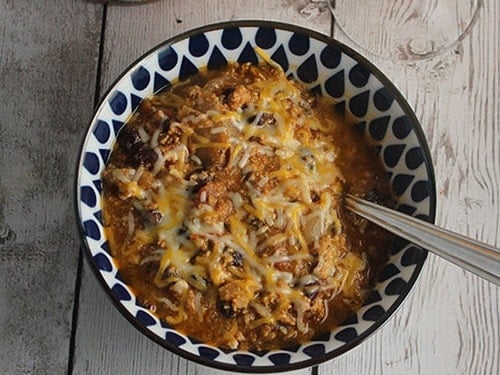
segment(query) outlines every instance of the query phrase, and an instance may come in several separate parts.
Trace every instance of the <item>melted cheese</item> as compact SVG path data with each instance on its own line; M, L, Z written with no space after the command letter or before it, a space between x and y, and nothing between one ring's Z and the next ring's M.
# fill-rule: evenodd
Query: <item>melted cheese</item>
M177 314L167 319L171 325L189 319L184 306L190 288L196 291L196 302L199 306L203 290L232 283L240 293L238 297L250 301L249 307L256 311L258 318L250 325L274 324L288 314L296 321L297 328L303 332L309 330L304 318L311 304L298 280L304 276L278 270L274 265L300 261L323 262L317 256L321 237L341 232L341 227L331 195L339 192L343 178L334 163L335 151L324 138L311 136L307 129L318 129L327 134L332 125L321 123L311 111L296 112L304 105L301 90L281 72L268 79L253 83L249 88L258 92L258 100L248 103L244 111L217 111L212 109L205 114L190 115L170 126L181 131L179 143L174 150L167 151L156 148L158 159L152 174L162 176L155 188L147 192L134 181L124 179L131 197L156 203L163 217L159 223L144 230L133 229L135 250L154 241L162 250L155 282L160 288L173 284L181 296L178 305L165 301L168 307ZM238 168L250 175L255 172L259 176L257 181L246 181L241 190L227 192L233 207L227 222L217 222L218 212L203 199L202 205L193 205L193 185L185 176L191 162L196 168L202 164L199 158L188 151L204 148L229 149L229 156L226 168ZM333 290L337 293L344 288L350 293L355 275L367 265L357 257L349 253L335 264L335 275L323 281L318 290ZM192 127L202 121L212 121L211 134L226 133L225 128L232 127L228 142L214 142L208 137L197 134ZM280 303L280 309L272 309L255 300L256 290L263 295L271 293ZM261 172L258 160L264 156L273 159L278 163L278 169ZM226 264L228 250L240 254L243 260L240 268ZM211 241L211 248L206 249L201 261L193 261L198 255L202 241ZM172 107L180 107L180 99L173 94L165 96L172 101ZM150 145L158 147L158 132L154 132ZM168 174L160 173L168 159L170 164ZM258 219L260 228L253 228L249 223L254 219ZM269 124L262 125L259 121L272 116ZM197 319L204 320L201 311ZM312 199L313 191L319 199Z

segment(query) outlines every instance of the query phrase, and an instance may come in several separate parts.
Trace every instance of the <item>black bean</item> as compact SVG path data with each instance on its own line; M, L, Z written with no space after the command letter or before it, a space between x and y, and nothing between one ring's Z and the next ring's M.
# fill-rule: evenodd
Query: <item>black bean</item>
M142 147L143 143L139 134L137 130L127 127L125 127L119 134L117 141L120 147L127 153L131 151L135 151Z
M256 218L252 218L249 223L251 225L253 229L257 230L261 228L264 224L264 222Z
M257 123L258 126L268 126L273 125L276 123L276 119L275 119L273 114L269 113L263 113L258 122Z
M170 118L166 117L161 122L161 128L163 132L167 132L170 128L171 121Z
M237 267L241 267L243 264L243 257L241 253L236 251L237 252L232 253L232 260L231 265Z
M147 220L154 224L159 224L163 216L163 215L160 211L156 210L151 210L153 211L146 211L145 215L144 215Z
M231 87L226 87L228 88L224 88L221 95L221 100L223 104L227 104L230 96L235 90L235 88Z
M200 190L202 188L207 184L207 181L205 180L201 180L203 181L199 181L192 189L192 193L195 194L197 194Z
M231 303L226 301L218 300L216 304L216 305L222 316L224 316L226 318L230 318L234 317L235 313L233 309L232 308Z
M312 202L316 203L317 202L320 200L320 197L317 192L313 191L311 191L311 198Z
M129 156L129 161L134 167L138 167L141 165L145 166L147 169L152 170L156 161L157 161L158 157L157 153L152 149L148 147L143 147L133 154Z
M372 189L371 189L365 194L364 199L365 199L371 202L380 204L387 205L391 204L392 200L392 198L389 192L383 192L378 189L379 188L374 188Z
M311 300L313 300L319 293L319 289L317 288L305 288L305 290L304 290L307 297Z
M317 296L320 290L319 280L315 279L305 280L302 279L303 289L305 294L308 298L312 300L313 299Z
M249 180L253 173L252 171L248 172L243 175L243 182L245 182Z

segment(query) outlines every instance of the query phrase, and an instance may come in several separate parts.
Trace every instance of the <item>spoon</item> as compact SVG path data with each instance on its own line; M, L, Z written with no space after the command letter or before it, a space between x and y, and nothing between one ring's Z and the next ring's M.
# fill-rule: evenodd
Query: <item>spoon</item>
M491 246L444 229L396 211L353 196L348 194L345 199L347 209L393 233L465 269L499 286L500 282L500 249Z

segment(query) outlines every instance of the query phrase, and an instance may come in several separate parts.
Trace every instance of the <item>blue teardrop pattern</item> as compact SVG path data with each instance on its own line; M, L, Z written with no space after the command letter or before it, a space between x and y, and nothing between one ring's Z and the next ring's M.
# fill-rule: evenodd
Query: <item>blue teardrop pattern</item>
M219 352L213 349L208 347L201 346L199 347L198 348L198 352L201 357L206 359L213 360L219 356L220 354Z
M112 288L112 291L116 297L117 298L121 301L129 301L133 298L132 297L125 287L124 287L120 284L116 283Z
M108 160L109 155L110 153L110 149L99 149L99 152L103 161L106 163Z
M316 81L318 77L318 71L316 59L314 54L313 54L303 62L297 69L297 75L300 80L305 83L311 83Z
M93 258L97 266L101 271L110 272L112 271L112 267L111 263L107 257L104 254L100 253L96 254Z
M369 96L370 92L369 91L365 91L351 98L349 102L349 108L352 114L360 118L364 117L366 115L368 108Z
M276 43L277 39L275 30L270 28L261 27L258 30L255 37L255 42L257 46L263 49L269 49L273 47Z
M133 94L132 93L130 98L131 100L131 111L134 112L136 112L135 111L141 102L142 100L142 98L136 95Z
M96 195L93 189L89 186L81 186L80 191L80 195L82 203L83 201L87 206L91 207L95 207L97 200Z
M291 357L289 354L285 353L276 353L278 354L273 354L268 357L271 362L275 365L278 366L282 366L286 365L290 363Z
M392 296L401 294L407 287L407 283L401 278L397 278L393 280L387 285L387 286L385 290L385 294Z
M168 331L165 335L165 340L170 343L178 347L179 346L184 345L187 341L187 340L183 338L183 337L176 333L171 331Z
M357 64L353 67L352 67L349 73L349 79L352 84L356 87L360 88L365 86L367 84L370 77L370 73L368 69L362 65L361 64Z
M141 91L145 89L149 84L151 78L148 70L141 66L135 70L131 75L131 80L133 85L136 90Z
M208 52L209 46L209 42L205 34L198 34L193 36L189 39L188 46L189 51L193 57L200 57L204 55Z
M392 168L396 166L401 158L403 152L405 148L405 144L393 144L388 146L384 149L383 156L385 164L389 167Z
M310 345L303 349L303 352L310 357L313 358L321 356L325 354L325 345L319 343L317 344Z
M392 126L392 130L395 137L399 139L404 139L411 133L412 129L412 127L408 118L406 115L405 115L395 119Z
M100 247L103 250L108 254L111 255L111 254L108 241L106 241L102 243Z
M413 186L411 191L411 195L412 199L416 202L421 202L431 195L429 193L429 185L428 181L417 181Z
M319 84L315 86L309 90L311 94L319 96L323 95L322 94L322 92L321 85Z
M156 72L155 71L154 80L154 91L155 93L165 88L170 85L170 84L169 80L168 80L160 74Z
M368 297L363 304L363 306L367 306L377 302L379 302L383 299L382 298L380 294L377 290L373 290L369 293ZM357 322L358 321L354 322L357 323Z
M389 93L385 87L379 89L374 93L373 100L375 108L382 112L388 111L394 101L394 97Z
M99 193L99 195L102 191L102 184L101 180L94 180L92 181L94 185Z
M238 28L227 28L223 30L223 31L221 39L221 42L224 48L231 50L237 49L241 44L243 39L242 40L242 35L240 29Z
M101 143L106 143L109 139L110 135L110 131L109 124L106 122L102 120L98 120L98 121L93 132L93 133L97 140Z
M341 117L345 116L346 110L346 102L344 101L340 101L342 102L335 103L333 106L333 110L337 115Z
M94 153L89 151L85 153L84 161L83 164L86 170L93 175L95 175L98 173L100 164L97 155Z
M138 310L136 314L136 319L140 322L145 326L147 327L148 326L154 325L156 322L156 320L148 313L142 310Z
M327 79L325 82L325 90L331 97L336 98L340 98L344 95L345 89L345 83L344 70L341 70Z
M398 253L409 245L409 242L406 240L400 237L396 237L393 241L393 242L390 253L392 254L390 255L394 255L398 254Z
M332 69L336 68L340 65L342 53L338 48L331 46L327 46L321 51L320 56L320 60L323 65L327 68Z
M238 58L238 62L241 64L246 63L258 64L258 58L254 50L254 49L248 41Z
M115 275L116 280L117 280L125 284L125 282L120 272L118 270Z
M412 206L405 204L401 204L397 206L396 210L407 215L412 216L416 210L416 208Z
M208 69L215 69L220 68L227 65L228 62L217 46L214 46L210 57L207 64Z
M357 314L353 314L340 325L343 326L344 326L356 324L358 323L358 319Z
M94 220L88 220L83 223L85 235L90 238L96 241L100 240L101 236L100 230Z
M400 271L394 264L390 263L388 263L383 269L379 277L378 281L381 282L388 280L394 276L400 273Z
M120 115L124 113L127 107L127 98L122 92L118 91L113 94L109 101L109 104L111 109L116 115Z
M419 248L413 246L411 247L410 247L406 250L401 258L401 265L405 266L406 267L411 266L416 264L421 260L422 256L422 250Z
M403 195L415 177L414 175L402 174L397 174L394 178L392 184L392 188L393 192L396 196L400 196Z
M125 123L117 120L112 120L112 124L115 135L118 135L119 131L121 130Z
M352 327L350 327L344 329L337 333L334 337L339 341L346 343L353 341L358 335L356 329Z
M368 321L372 321L374 322L379 320L385 313L385 311L382 306L378 305L374 305L376 306L371 307L367 310L365 312L362 317L364 320Z
M279 45L281 46L275 51L271 57L272 60L279 64L282 68L284 72L287 72L289 68L289 64L287 56L283 45Z
M93 215L99 223L99 224L103 225L102 211L100 210L98 211L96 211Z
M158 53L158 64L161 69L165 71L169 71L171 70L177 65L178 61L178 55L176 51L171 47L168 47Z
M309 37L306 36L301 34L295 33L294 33L290 39L288 45L290 51L294 54L298 56L302 56L304 55L309 51L310 45Z
M233 354L233 358L236 363L237 364L243 366L251 366L255 360L255 357L249 355L241 354L235 354L234 356Z
M179 76L179 80L183 80L192 75L197 73L198 71L197 67L190 61L187 57L183 56L180 69Z
M424 161L424 155L421 147L416 147L412 148L406 153L405 160L407 167L411 170L416 170Z
M372 138L376 140L381 141L385 137L387 129L389 124L390 118L390 116L382 116L371 121L369 125L369 132Z

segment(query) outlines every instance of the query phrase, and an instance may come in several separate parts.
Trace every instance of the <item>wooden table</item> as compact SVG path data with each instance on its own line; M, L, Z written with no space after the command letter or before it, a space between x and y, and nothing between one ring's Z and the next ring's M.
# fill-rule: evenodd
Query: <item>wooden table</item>
M130 62L163 40L188 29L217 21L236 19L268 19L290 22L328 34L349 43L335 27L327 8L322 0L163 0L145 5L131 6L105 5L87 0L0 0L0 374L60 374L218 374L223 373L187 361L165 350L142 335L115 310L80 254L73 209L73 179L78 148L98 98ZM427 136L436 169L438 194L437 224L500 247L500 1L486 0L478 22L468 37L455 49L436 58L416 63L397 63L366 55L393 80L414 108ZM298 374L500 374L499 288L431 255L417 284L395 315L368 340L346 354L316 368L294 372Z

